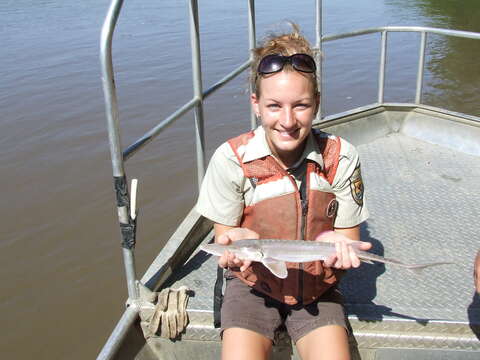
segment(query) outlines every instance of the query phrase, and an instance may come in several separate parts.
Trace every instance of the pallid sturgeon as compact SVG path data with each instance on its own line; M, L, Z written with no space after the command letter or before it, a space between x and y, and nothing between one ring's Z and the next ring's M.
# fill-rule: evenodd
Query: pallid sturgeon
M280 278L286 278L288 274L286 262L300 263L321 260L325 260L336 252L335 244L329 242L268 239L255 240L251 239L237 240L228 245L214 244L204 244L199 247L204 251L217 256L223 255L225 251L235 254L239 259L260 262L272 272L276 276ZM420 273L423 269L428 267L454 263L448 262L437 262L422 264L406 264L394 259L385 258L359 249L359 244L354 242L350 244L358 257L361 261L371 263L374 261L400 266L408 269L416 273Z

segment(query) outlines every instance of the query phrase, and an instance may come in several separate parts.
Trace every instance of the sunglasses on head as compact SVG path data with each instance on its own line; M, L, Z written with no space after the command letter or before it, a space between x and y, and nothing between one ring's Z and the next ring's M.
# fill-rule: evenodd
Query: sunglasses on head
M313 73L316 71L316 67L315 60L309 55L301 53L297 53L290 56L284 56L277 54L268 55L262 58L258 66L257 72L260 74L268 74L275 73L280 71L284 68L285 64L289 63L296 70L302 72L309 73Z

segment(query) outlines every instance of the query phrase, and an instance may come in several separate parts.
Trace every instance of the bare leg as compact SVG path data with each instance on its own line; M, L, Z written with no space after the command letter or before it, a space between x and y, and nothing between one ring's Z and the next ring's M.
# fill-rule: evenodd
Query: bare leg
M348 338L346 330L342 326L336 325L327 325L316 329L310 332L297 341L296 345L302 360L320 360L324 359L335 360L350 360L350 356Z
M241 328L230 328L223 331L222 350L222 360L267 360L269 356L272 346L272 341L259 333L249 330Z

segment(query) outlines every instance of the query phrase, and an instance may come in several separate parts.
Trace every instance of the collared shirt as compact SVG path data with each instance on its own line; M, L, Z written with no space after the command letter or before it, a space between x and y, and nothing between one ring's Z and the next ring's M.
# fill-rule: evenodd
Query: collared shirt
M252 203L254 189L244 175L240 164L230 145L226 141L215 152L211 159L204 178L195 210L204 216L217 223L230 226L239 226L244 208ZM337 171L331 186L326 182L324 191L335 193L339 205L334 226L338 228L344 228L356 226L368 218L368 211L363 197L360 202L353 181L354 176L357 180L358 185L359 168L360 164L358 154L354 146L341 138L341 147ZM295 180L300 190L306 169L306 159L316 162L322 168L324 164L323 158L312 133L310 132L303 152L296 164L287 170ZM244 148L243 162L247 162L270 155L273 156L266 139L264 130L262 125L255 130L255 135Z

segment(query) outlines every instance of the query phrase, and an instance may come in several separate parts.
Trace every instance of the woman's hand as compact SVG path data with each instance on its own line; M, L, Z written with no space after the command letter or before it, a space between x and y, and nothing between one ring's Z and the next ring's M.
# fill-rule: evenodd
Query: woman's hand
M216 243L220 244L227 245L235 241L243 239L259 239L259 234L249 229L245 228L233 228L229 227L227 231L223 225L215 224ZM248 260L244 261L235 256L234 254L227 251L220 257L218 261L218 265L223 268L228 268L239 267L240 271L244 271L251 265L251 261ZM220 233L220 235L216 234Z
M350 244L357 243L360 250L368 250L372 247L372 243L354 240L336 231L329 231L321 234L314 240L319 241L330 242L335 243L336 249L336 253L323 262L326 267L331 267L344 270L352 268L356 268L360 266L360 260Z

